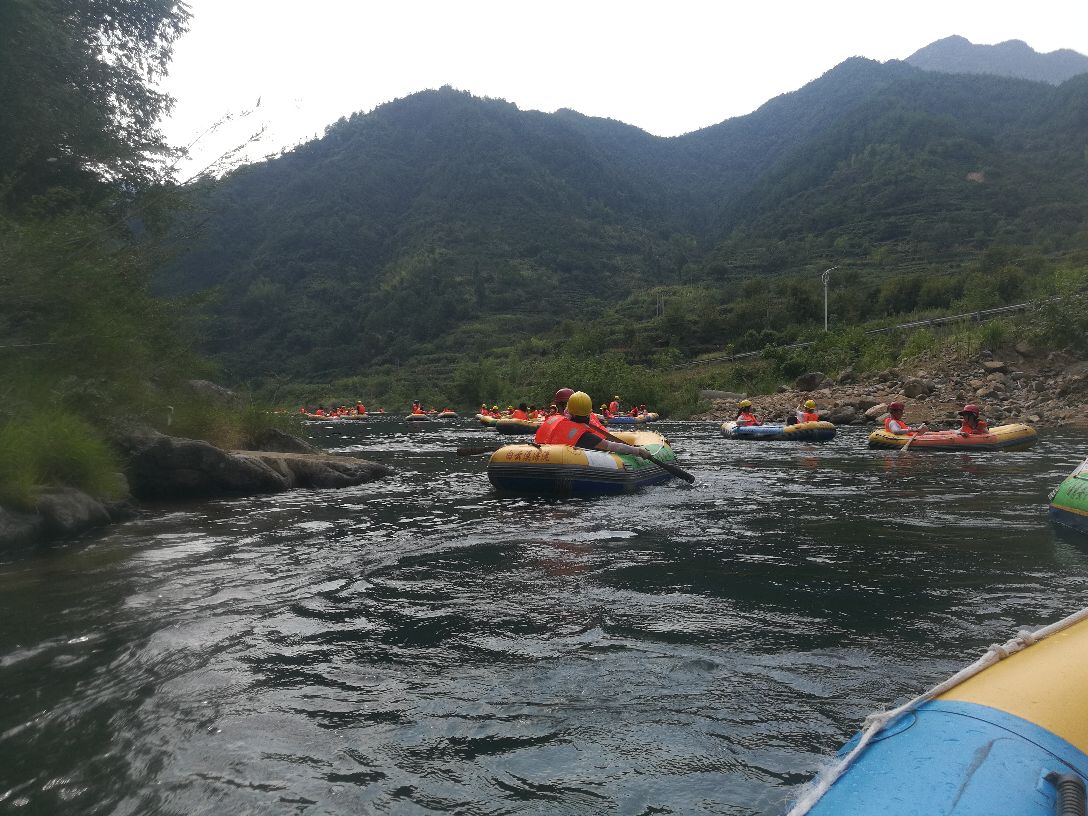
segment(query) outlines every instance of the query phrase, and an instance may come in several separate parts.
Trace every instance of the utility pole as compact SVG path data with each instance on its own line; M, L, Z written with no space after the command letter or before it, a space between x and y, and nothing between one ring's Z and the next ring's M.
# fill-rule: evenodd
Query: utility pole
M828 286L830 273L839 267L835 266L825 270L821 273L821 277L824 287L824 303L825 333L828 332Z

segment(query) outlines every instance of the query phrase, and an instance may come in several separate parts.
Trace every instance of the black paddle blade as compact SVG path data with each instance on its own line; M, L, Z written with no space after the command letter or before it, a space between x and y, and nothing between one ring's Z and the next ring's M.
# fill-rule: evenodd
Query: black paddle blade
M670 463L664 462L650 456L650 460L674 476L692 484L696 481L695 476L676 466Z

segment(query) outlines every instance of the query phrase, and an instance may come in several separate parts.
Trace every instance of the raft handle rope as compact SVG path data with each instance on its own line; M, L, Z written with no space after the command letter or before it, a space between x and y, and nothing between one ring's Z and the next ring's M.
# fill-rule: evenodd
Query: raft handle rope
M1085 784L1077 774L1060 774L1056 772L1050 772L1044 778L1056 788L1056 816L1086 816L1086 793Z
M1020 630L1016 637L1003 644L994 644L976 661L921 695L894 709L869 714L864 721L863 730L856 746L843 758L819 773L809 784L808 790L802 795L788 812L786 816L805 816L840 776L848 769L876 735L882 731L887 724L912 711L922 704L957 686L992 665L1055 633L1062 631L1088 618L1088 607L1059 621L1034 631Z

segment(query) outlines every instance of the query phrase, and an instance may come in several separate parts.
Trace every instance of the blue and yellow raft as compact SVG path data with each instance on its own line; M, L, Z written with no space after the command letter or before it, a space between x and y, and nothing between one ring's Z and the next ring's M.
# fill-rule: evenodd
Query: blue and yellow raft
M1054 522L1088 534L1088 458L1072 474L1063 481L1050 500L1049 515Z
M1056 813L1084 813L1080 810L1056 811L1059 784L1076 787L1088 777L1088 694L1084 691L1088 670L1088 619L1083 619L985 668L979 673L888 724L810 809L797 807L790 813L807 813L816 816L938 816L1052 816ZM856 742L857 736L838 753L845 756Z
M807 422L788 425L780 423L767 423L757 426L742 426L733 421L727 421L721 425L721 433L726 439L775 441L794 441L819 442L833 440L836 434L836 425L826 421Z
M588 496L630 493L642 487L665 482L672 478L669 472L649 460L607 452L554 444L520 444L504 446L491 455L487 468L488 478L497 489L508 492L558 496ZM653 432L638 431L617 433L612 435L628 444L644 447L656 458L665 462L675 462L676 456L664 438Z

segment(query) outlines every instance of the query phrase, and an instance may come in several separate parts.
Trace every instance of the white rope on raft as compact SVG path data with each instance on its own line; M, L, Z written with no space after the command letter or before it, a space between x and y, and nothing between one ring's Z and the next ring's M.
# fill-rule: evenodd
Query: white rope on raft
M805 816L834 783L850 766L872 740L886 725L928 701L955 687L990 666L1053 634L1068 628L1088 618L1088 607L1059 621L1034 631L1020 630L1016 637L1003 644L992 644L986 653L973 663L923 694L892 710L871 713L865 719L861 736L856 746L843 758L817 775L786 816Z

